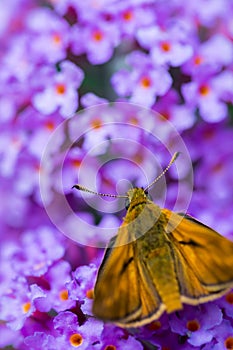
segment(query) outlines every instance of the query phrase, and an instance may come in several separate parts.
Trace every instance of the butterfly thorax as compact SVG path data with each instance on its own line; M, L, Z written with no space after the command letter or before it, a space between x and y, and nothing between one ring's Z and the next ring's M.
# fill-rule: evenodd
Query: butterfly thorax
M154 226L161 216L161 210L159 206L158 206L150 200L148 198L146 194L142 188L136 188L128 190L128 195L130 204L126 216L125 215L123 226L128 225L128 232L134 233L135 238L139 238L146 232Z

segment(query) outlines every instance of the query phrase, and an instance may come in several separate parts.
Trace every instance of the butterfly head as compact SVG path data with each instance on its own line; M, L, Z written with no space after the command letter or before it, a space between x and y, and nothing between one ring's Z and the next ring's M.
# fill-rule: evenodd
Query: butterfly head
M148 195L146 191L145 192L143 188L136 187L131 189L127 192L127 196L128 198L126 200L126 209L128 209L130 205L146 203L148 199Z

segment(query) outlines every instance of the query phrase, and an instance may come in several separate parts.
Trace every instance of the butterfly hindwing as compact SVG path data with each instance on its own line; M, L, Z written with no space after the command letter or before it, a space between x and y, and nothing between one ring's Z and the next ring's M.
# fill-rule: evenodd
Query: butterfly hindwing
M171 213L170 211L164 209L163 211L169 219L168 230L170 238L177 252L175 255L179 260L182 267L183 271L187 270L181 284L191 275L195 276L198 280L203 288L203 290L200 289L200 299L203 292L208 290L209 294L220 293L233 285L233 243L210 228L191 217L185 215L182 217L178 214ZM194 280L190 281L195 294L198 289L195 285ZM199 297L194 294L194 298Z

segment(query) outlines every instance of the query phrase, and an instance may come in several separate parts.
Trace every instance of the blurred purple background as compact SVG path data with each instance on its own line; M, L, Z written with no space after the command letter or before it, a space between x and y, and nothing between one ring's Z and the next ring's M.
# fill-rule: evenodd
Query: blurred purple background
M172 152L181 151L171 128L186 147L180 158L159 186L151 191L155 202L172 210L177 202L178 185L182 188L178 206L231 239L233 235L233 104L233 2L229 0L198 0L191 2L180 0L50 0L2 0L0 14L0 227L1 242L0 251L1 270L0 275L0 349L71 349L76 346L82 349L150 349L150 343L159 349L218 349L228 349L232 336L232 298L202 309L199 316L187 313L204 324L197 332L192 332L174 317L161 323L157 333L152 328L133 334L87 317L91 312L90 291L93 287L101 253L95 247L104 245L120 224L125 212L123 202L91 197L87 201L70 187L78 182L100 192L124 193L130 185L147 186L168 163ZM81 220L94 228L91 233L71 218L66 223L67 232L61 231L49 213L63 221L64 199ZM116 104L111 113L97 106L108 102ZM69 239L69 229L79 236ZM193 188L190 181L189 174L193 173ZM57 176L61 169L62 180Z

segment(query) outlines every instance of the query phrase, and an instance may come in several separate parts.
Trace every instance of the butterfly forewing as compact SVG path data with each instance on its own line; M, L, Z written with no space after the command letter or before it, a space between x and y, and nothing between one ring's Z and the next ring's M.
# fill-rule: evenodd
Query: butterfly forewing
M133 243L121 246L116 246L116 241L119 240L119 235L111 241L110 246L107 250L99 271L94 291L94 296L93 313L98 317L104 320L113 321L117 321L130 319L134 315L140 313L141 306L139 284L138 270L135 262L134 245Z

